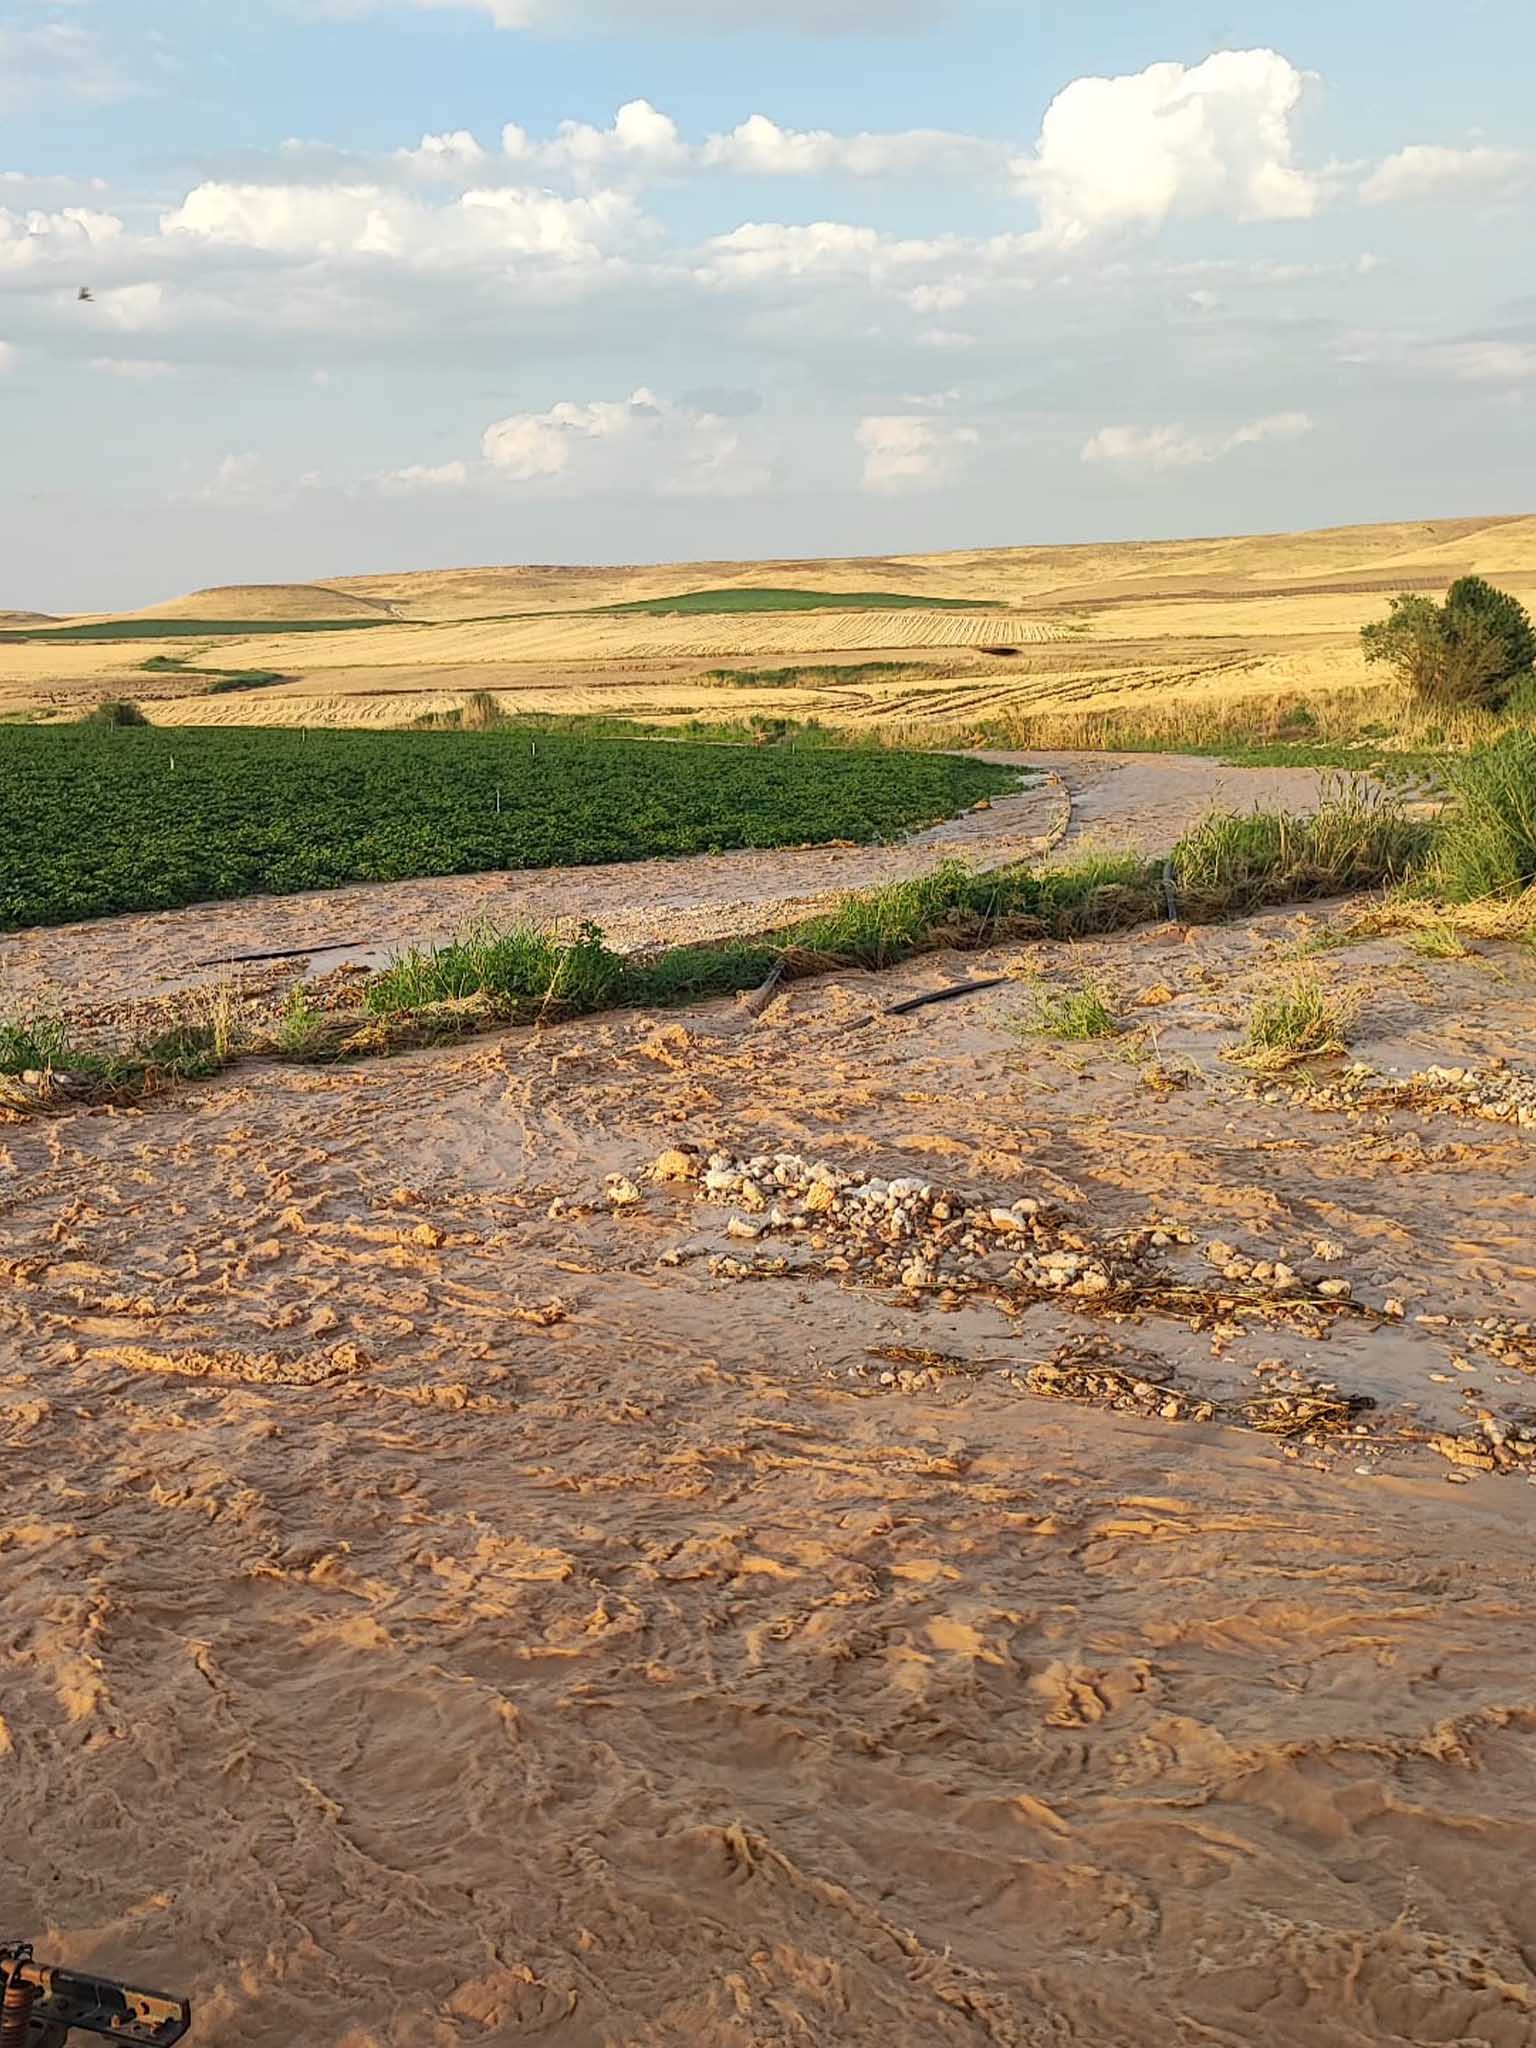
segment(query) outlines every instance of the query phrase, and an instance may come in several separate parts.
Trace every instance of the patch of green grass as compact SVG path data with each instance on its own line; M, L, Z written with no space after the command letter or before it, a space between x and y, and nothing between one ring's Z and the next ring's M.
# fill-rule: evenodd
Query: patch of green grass
M1432 922L1412 930L1407 934L1407 942L1411 950L1422 957L1430 959L1463 959L1469 957L1470 950L1463 941L1452 923L1445 919L1437 919Z
M876 661L842 666L824 664L787 666L769 669L718 668L707 672L705 680L730 688L778 688L800 686L814 687L866 682L894 677L915 680L926 679L918 673L925 666L920 662Z
M1450 772L1452 804L1438 831L1432 879L1437 893L1454 903L1468 903L1484 897L1511 898L1536 884L1536 733L1517 729L1496 743L1455 763Z
M608 949L597 926L585 924L574 941L563 943L536 926L524 925L502 930L481 924L447 947L404 953L368 982L365 999L374 1014L391 1015L479 997L511 1015L523 1014L530 1006L549 1007L561 1014L585 1014L612 1006L624 980L625 962Z
M210 676L202 695L209 696L268 688L288 682L293 678L281 672L258 669L217 669L192 671Z
M273 1037L279 1051L291 1058L302 1058L314 1051L321 1042L326 1028L325 1013L314 1005L309 993L301 984L290 990Z
M83 1056L73 1042L69 1027L62 1019L49 1017L0 1019L0 1074L15 1076L30 1071L48 1071L73 1068Z
M172 639L230 637L264 638L280 634L325 633L380 629L401 623L389 618L349 618L333 620L223 620L165 618L157 619L103 621L83 625L25 629L19 628L0 629L0 645L54 643L63 644L152 642Z
M1023 1027L1033 1033L1072 1042L1087 1042L1116 1036L1121 1022L1110 995L1103 984L1089 976L1071 986L1054 990L1038 982L1031 992L1032 1010Z
M1333 990L1317 976L1299 971L1290 981L1257 996L1251 1006L1245 1043L1232 1055L1242 1063L1266 1071L1278 1071L1307 1058L1336 1055L1345 1051L1359 1005L1353 995Z
M673 596L641 600L600 608L605 613L662 616L709 614L780 613L819 610L894 610L993 611L1001 608L993 602L881 592L830 592L791 588L719 588L683 593Z

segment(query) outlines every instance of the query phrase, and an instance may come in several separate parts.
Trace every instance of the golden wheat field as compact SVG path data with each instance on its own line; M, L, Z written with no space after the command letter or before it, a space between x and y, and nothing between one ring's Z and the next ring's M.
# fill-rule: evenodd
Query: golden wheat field
M670 722L774 715L936 739L987 731L1050 744L1102 740L1128 720L1180 730L1306 706L1321 730L1347 730L1393 711L1390 689L1360 659L1358 631L1398 590L1441 591L1459 574L1480 573L1536 604L1536 517L1494 517L1229 538L987 550L904 557L612 567L485 567L206 590L138 612L43 622L17 612L4 622L35 637L0 644L0 715L74 716L104 695L132 696L156 722L383 726L450 709L472 691L490 691L508 712L602 713ZM262 672L261 687L209 692L221 671Z

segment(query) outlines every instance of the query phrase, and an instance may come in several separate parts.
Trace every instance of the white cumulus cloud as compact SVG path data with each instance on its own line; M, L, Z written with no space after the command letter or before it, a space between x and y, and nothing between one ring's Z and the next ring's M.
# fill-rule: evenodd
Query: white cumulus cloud
M1034 156L1014 165L1021 183L1037 200L1046 237L1067 247L1104 232L1132 229L1155 230L1172 218L1222 215L1242 220L1298 219L1313 215L1320 202L1319 184L1294 161L1293 123L1307 83L1306 75L1273 49L1219 52L1193 68L1172 62L1155 64L1137 75L1079 78L1058 95L1045 115Z
M974 428L944 424L928 416L886 415L864 417L857 430L857 443L863 454L863 483L866 490L888 494L937 488L952 480L981 438Z
M634 233L640 224L631 200L619 193L601 192L574 199L522 188L473 188L444 205L431 207L412 195L373 184L294 185L209 182L200 185L160 221L163 234L215 245L310 258L362 257L391 258L441 265L456 258L535 255L568 262L590 261Z
M1314 431L1315 421L1305 412L1286 412L1246 422L1224 435L1199 435L1177 424L1142 427L1126 425L1105 426L1093 435L1081 450L1082 462L1157 471L1191 468L1213 462L1240 449L1269 441L1295 439Z
M737 420L664 399L642 386L624 401L559 402L545 412L516 414L491 424L482 438L482 454L494 472L516 484L564 484L575 490L633 490L668 495L746 495L766 487L772 474L755 436Z
M29 269L35 266L78 265L122 237L126 226L119 217L99 210L73 206L52 212L34 210L23 214L0 207L0 271Z
M1504 197L1536 182L1536 152L1478 146L1462 148L1423 144L1408 146L1386 159L1362 184L1359 196L1368 204L1378 204Z

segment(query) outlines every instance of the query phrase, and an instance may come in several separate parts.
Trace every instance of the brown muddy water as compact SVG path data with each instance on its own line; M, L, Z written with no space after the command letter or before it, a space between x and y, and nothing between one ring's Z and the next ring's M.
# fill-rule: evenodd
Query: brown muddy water
M1443 1116L1310 1110L1289 1081L1253 1085L1226 1060L1251 994L1285 971L1304 925L1276 918L1239 928L919 963L878 981L851 974L793 988L755 1021L730 1003L661 1018L627 1015L344 1071L248 1070L148 1109L0 1126L0 1404L4 1442L0 1922L61 1958L189 1990L207 2048L430 2048L536 2040L567 2048L974 2045L978 2048L1309 2048L1536 2043L1536 1633L1529 1592L1535 1490L1518 1469L1484 1477L1416 1441L1432 1431L1521 1430L1536 1390L1517 1324L1536 1315L1536 1132ZM730 1235L731 1208L643 1170L679 1142L938 1183L981 1207L1037 1200L1088 1244L1153 1225L1203 1309L898 1284L807 1256L804 1234ZM1320 956L1317 970L1364 993L1355 1056L1384 1064L1530 1062L1533 966L1512 948L1429 962L1381 939ZM1023 1033L1027 982L892 1020L886 1002L985 971L1102 974L1133 1028L1111 1044L1069 1048ZM1220 1406L1208 1422L1102 1409L1026 1391L1027 1368L1086 1342ZM1348 1314L1224 1309L1204 1244L1217 1236L1250 1258L1351 1282ZM1341 1433L1285 1441L1224 1419L1246 1395L1295 1378L1375 1400ZM639 1201L613 1209L608 1175L633 1178Z

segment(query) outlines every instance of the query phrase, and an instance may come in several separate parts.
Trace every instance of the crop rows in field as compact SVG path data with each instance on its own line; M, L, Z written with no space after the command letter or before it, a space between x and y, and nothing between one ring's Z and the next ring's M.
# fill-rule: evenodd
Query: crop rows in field
M937 597L874 591L835 591L788 588L732 587L633 600L604 608L614 614L647 614L659 616L790 613L819 610L986 610L991 608L986 600Z
M873 843L937 821L1014 784L1012 775L984 764L941 756L763 750L516 734L312 733L270 729L108 729L0 728L0 928L9 929L265 892L284 893L351 883L845 840Z

